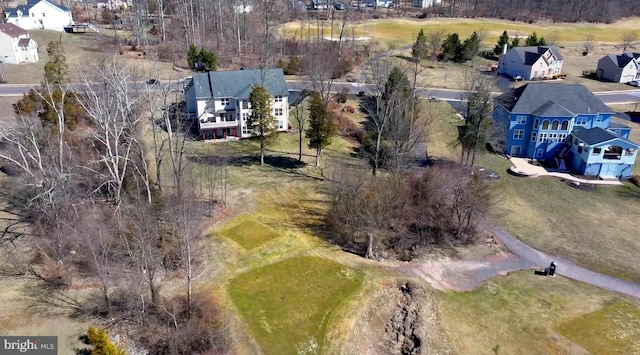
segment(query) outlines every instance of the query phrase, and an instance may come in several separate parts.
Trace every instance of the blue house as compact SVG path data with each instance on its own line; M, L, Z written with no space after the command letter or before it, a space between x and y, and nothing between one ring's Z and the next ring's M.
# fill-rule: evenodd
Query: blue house
M496 98L494 112L494 122L505 131L505 153L515 157L523 157L543 161L556 168L572 170L579 174L597 176L604 178L628 178L631 174L639 146L629 140L630 127L610 121L616 114L586 88L581 85L567 85L556 83L529 83Z

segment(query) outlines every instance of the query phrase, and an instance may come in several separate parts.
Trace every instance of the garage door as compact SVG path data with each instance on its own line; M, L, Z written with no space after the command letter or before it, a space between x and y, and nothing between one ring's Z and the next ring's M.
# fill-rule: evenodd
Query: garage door
M602 164L602 166L600 172L600 177L603 178L616 178L616 174L617 164Z

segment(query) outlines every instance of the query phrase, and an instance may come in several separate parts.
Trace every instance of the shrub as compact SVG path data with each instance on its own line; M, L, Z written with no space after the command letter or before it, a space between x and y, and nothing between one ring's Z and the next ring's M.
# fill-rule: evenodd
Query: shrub
M125 351L118 348L114 343L110 341L105 331L101 329L97 329L93 327L89 327L87 331L86 339L86 343L94 346L90 353L92 355L126 355Z
M366 133L357 123L352 120L345 114L341 112L334 115L335 119L335 123L337 128L340 135L345 137L349 137L361 143L364 139Z

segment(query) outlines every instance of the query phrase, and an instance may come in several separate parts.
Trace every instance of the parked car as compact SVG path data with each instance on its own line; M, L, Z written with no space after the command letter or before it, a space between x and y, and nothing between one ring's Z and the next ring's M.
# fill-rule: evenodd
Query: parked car
M519 75L514 77L511 79L514 81L522 81L525 79L521 76Z
M626 84L637 87L640 87L640 81L631 81Z
M344 10L346 9L346 5L345 4L340 2L336 2L335 4L334 2L334 8L337 10Z
M158 83L158 80L153 78L149 79L145 82L149 85L153 85Z

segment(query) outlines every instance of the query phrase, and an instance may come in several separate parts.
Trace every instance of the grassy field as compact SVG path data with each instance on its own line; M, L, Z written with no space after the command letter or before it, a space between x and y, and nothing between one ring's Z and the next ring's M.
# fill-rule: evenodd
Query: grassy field
M321 352L327 326L339 306L359 288L362 282L362 276L349 268L328 260L314 257L300 257L269 265L239 276L230 282L229 291L240 312L248 323L252 332L261 344L266 354L288 354L317 353Z
M421 28L426 32L436 31L444 28L448 33L457 33L464 39L476 30L484 35L484 44L492 47L505 29L512 36L526 37L535 30L538 36L548 37L553 33L558 33L560 43L569 45L581 43L587 34L591 33L594 37L594 42L599 43L616 44L620 42L620 34L625 31L637 29L637 19L628 19L609 24L573 23L540 23L530 24L505 20L491 19L439 18L431 18L423 20L411 19L383 19L352 23L347 27L346 32L348 36L366 37L379 42L388 47L396 48L403 45L410 45L414 40ZM286 37L300 36L301 30L303 36L307 37L307 31L311 32L309 37L314 38L317 33L315 23L302 29L300 22L294 22L284 25L281 30ZM330 21L324 21L323 30L323 36L331 36L331 26ZM335 37L339 30L340 23L335 22L333 32Z
M561 277L547 278L534 275L532 271L523 271L504 277L499 277L486 283L483 287L471 292L440 292L436 293L442 314L444 327L459 353L474 354L578 354L590 352L596 354L630 354L640 350L640 338L639 333L640 313L637 300L623 298L607 291Z
M225 236L237 243L244 248L248 250L255 248L273 239L278 237L278 234L272 229L256 221L251 216L239 216L230 221L229 223L225 228L219 232L219 235ZM229 226L231 223L234 226Z
M39 44L39 54L40 58L37 63L26 63L7 67L6 76L7 82L11 84L36 84L41 82L44 72L44 67L48 60L46 49L49 42L54 41L62 41L72 77L79 70L87 69L87 65L91 64L92 58L104 53L105 46L100 44L110 38L111 34L89 32L82 34L70 34L46 30L31 30L30 35ZM124 63L136 67L141 76L140 81L150 77L162 79L176 78L179 73L174 73L172 63L156 62L144 59L137 59L120 56L118 58Z

